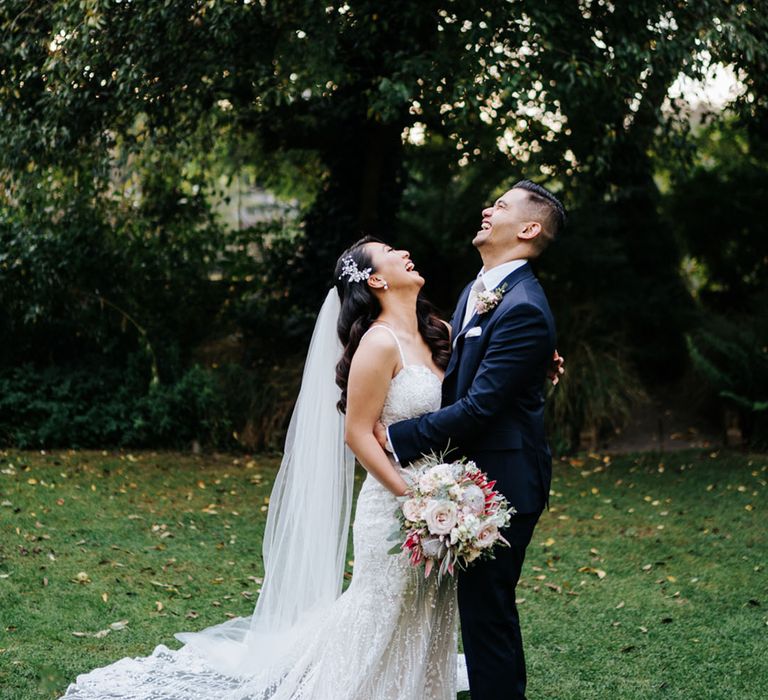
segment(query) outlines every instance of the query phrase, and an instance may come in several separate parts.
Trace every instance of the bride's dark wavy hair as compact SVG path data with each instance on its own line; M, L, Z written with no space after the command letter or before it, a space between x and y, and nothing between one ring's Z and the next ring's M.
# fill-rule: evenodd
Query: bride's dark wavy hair
M360 271L370 267L372 274L376 272L370 255L365 247L368 242L383 243L378 239L367 235L342 253L337 262L334 274L335 283L341 302L341 306L337 327L338 336L344 348L342 356L336 367L336 383L341 390L341 397L336 406L340 412L346 413L348 377L352 359L364 334L381 312L381 305L366 281L352 282L348 276L341 277L344 258L351 257ZM450 357L450 341L447 327L439 318L432 304L423 297L420 292L416 308L419 333L430 348L433 361L440 368L444 370Z

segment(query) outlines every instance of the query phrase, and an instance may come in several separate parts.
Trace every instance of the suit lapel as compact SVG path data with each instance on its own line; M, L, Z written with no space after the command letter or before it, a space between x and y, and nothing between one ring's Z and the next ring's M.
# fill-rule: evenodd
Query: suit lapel
M461 323L471 287L474 281L465 288L460 298L452 325L455 341L449 362L445 373L445 377L452 373L458 365L461 352L463 348L463 339L467 331L474 326L479 325L484 328L496 309L501 303L481 316L476 312L462 329ZM529 263L526 263L508 275L498 286L508 285L504 295L509 294L516 285L524 279L533 276ZM460 330L456 335L457 325ZM461 320L456 320L460 316Z

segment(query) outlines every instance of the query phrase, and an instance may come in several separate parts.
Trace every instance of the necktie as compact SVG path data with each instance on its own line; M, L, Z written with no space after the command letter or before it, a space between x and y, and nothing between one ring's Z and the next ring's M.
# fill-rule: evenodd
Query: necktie
M462 325L462 329L464 328L475 313L475 308L478 294L487 290L481 274L471 287L469 295Z

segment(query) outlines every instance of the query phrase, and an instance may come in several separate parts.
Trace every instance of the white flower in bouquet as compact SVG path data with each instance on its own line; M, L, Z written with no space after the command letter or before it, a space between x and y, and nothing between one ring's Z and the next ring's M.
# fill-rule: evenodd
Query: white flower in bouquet
M430 470L421 475L418 481L418 488L420 492L426 495L430 495L438 488L438 484Z
M456 504L451 501L431 499L424 510L424 518L431 534L438 535L447 535L457 523L458 510Z
M462 498L461 497L462 504L468 508L470 512L476 515L482 513L485 507L485 494L481 488L474 484L471 484L464 488Z
M479 528L481 521L474 515L468 514L463 516L463 517L457 526L451 532L451 540L453 544L460 542L469 542L475 537L475 533Z
M455 479L451 465L445 464L439 464L428 469L419 479L419 489L425 493L430 494L442 486L450 486L455 483Z
M508 511L501 510L495 514L488 520L500 528L506 527L509 524L511 517Z
M454 483L454 484L449 487L448 492L448 496L455 501L460 502L462 499L464 491L460 485Z

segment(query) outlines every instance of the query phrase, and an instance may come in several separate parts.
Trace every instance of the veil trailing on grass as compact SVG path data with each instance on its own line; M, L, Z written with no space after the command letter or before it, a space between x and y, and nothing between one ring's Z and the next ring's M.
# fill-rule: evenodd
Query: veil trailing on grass
M283 671L289 651L316 619L341 593L353 494L354 456L344 442L344 417L336 408L340 390L335 383L335 368L343 349L336 332L340 303L336 288L328 292L316 322L305 365L300 392L290 422L283 459L272 490L263 545L265 573L262 589L252 617L237 618L195 633L179 633L174 636L199 651L215 669L228 675L256 675L277 680Z

